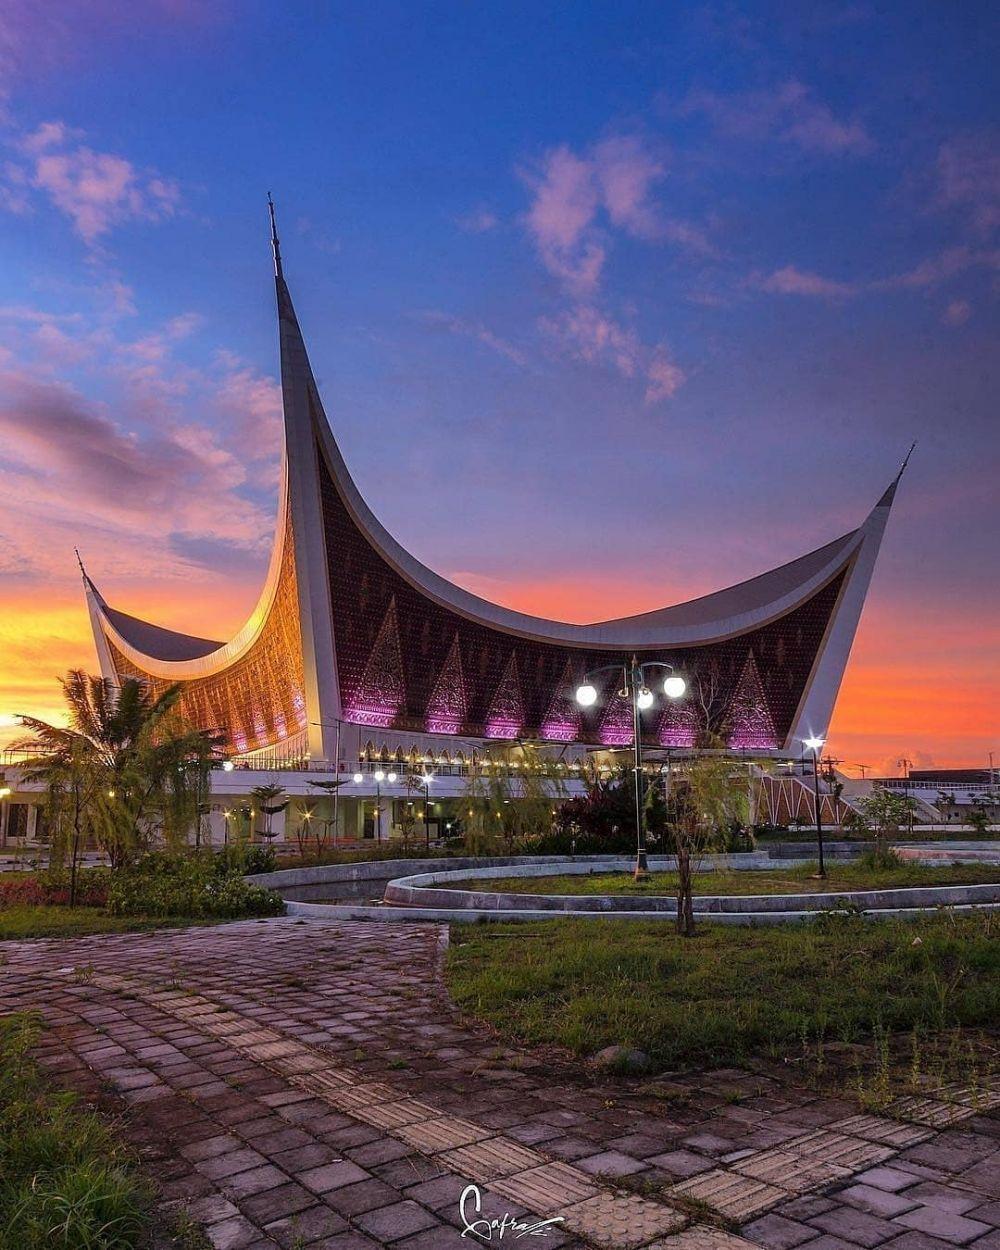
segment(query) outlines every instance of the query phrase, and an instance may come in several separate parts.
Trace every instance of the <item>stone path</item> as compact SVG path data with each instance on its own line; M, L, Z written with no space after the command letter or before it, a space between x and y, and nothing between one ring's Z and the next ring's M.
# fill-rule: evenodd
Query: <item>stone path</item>
M130 1108L129 1127L168 1203L186 1208L219 1250L309 1247L318 1250L427 1250L475 1244L459 1209L463 1190L478 1186L482 1210L467 1196L466 1217L492 1244L517 1241L522 1227L488 1228L506 1216L522 1225L553 1219L529 1243L546 1248L594 1245L616 1250L787 1250L1000 1248L1000 1089L952 1090L944 1098L904 1099L879 1117L761 1075L727 1070L673 1081L675 1097L658 1104L617 1083L597 1083L574 1067L499 1045L487 1031L460 1023L441 990L439 966L445 932L440 926L305 922L287 918L193 930L0 945L0 1012L39 1008L49 1026L38 1057L58 1078L88 1093L110 1090Z

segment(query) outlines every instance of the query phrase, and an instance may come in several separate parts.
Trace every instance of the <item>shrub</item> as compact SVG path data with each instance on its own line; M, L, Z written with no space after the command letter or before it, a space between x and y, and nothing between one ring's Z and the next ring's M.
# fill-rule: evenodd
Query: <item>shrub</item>
M881 843L877 843L862 853L858 859L858 863L864 868L876 871L891 869L905 866L905 862L899 855L894 848L888 847Z
M68 872L61 870L48 870L31 875L6 879L0 878L0 909L23 906L69 905L70 881ZM87 869L79 872L77 881L76 906L101 907L107 904L109 875L103 869Z
M249 845L242 843L232 843L216 853L214 861L217 871L222 874L235 873L250 875L267 873L275 871L277 867L277 859L274 847L270 845Z
M281 914L285 907L279 895L262 887L248 884L240 873L216 863L216 857L209 852L185 856L155 851L113 876L108 897L108 911L114 915L180 916L230 918Z

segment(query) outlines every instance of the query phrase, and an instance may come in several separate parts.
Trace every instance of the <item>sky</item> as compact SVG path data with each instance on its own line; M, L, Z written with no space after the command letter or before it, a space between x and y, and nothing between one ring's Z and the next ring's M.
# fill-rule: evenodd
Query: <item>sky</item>
M426 3L198 0L4 0L0 24L0 743L16 735L16 714L59 715L58 676L74 665L98 671L73 548L112 606L202 636L227 638L255 603L273 534L280 447L277 341L265 195L275 195L286 272L328 414L352 472L382 523L429 566L481 595L532 613L582 622L620 616L703 594L791 559L859 525L915 440L828 738L833 756L894 774L902 757L919 766L980 765L999 744L997 346L1000 234L997 20L988 3L641 3Z

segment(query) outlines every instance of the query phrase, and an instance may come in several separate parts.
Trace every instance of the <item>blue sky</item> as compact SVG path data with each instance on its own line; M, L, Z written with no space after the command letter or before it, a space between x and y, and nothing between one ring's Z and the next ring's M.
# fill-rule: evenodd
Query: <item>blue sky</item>
M264 195L274 192L289 279L329 414L352 469L383 522L431 565L485 595L547 614L594 620L707 591L799 554L859 523L915 438L920 443L896 510L836 726L846 755L973 759L993 745L996 666L996 308L1000 195L996 91L997 25L987 4L197 4L190 0L36 6L14 0L0 38L2 262L0 325L0 473L10 505L0 523L10 677L0 699L45 706L46 663L92 662L71 557L77 543L111 601L201 633L224 633L250 607L267 557L278 456L276 341Z

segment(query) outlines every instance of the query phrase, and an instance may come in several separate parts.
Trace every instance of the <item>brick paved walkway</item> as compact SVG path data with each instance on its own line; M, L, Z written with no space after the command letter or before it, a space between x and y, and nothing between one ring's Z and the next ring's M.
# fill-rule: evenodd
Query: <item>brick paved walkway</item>
M309 1247L313 1250L439 1250L476 1243L461 1234L460 1195L470 1183L481 1188L482 1219L561 1220L529 1243L546 1249L584 1245L659 1250L842 1250L880 1246L895 1250L1000 1249L1000 1092L951 1090L946 1099L906 1099L879 1117L756 1074L719 1071L675 1082L677 1097L659 1104L616 1083L598 1084L578 1069L499 1045L486 1031L461 1024L442 993L439 971L443 928L281 919L183 931L1 944L0 1011L40 1008L49 1027L39 1057L59 1078L89 1093L109 1088L130 1107L129 1128L168 1204L184 1205L219 1250Z

